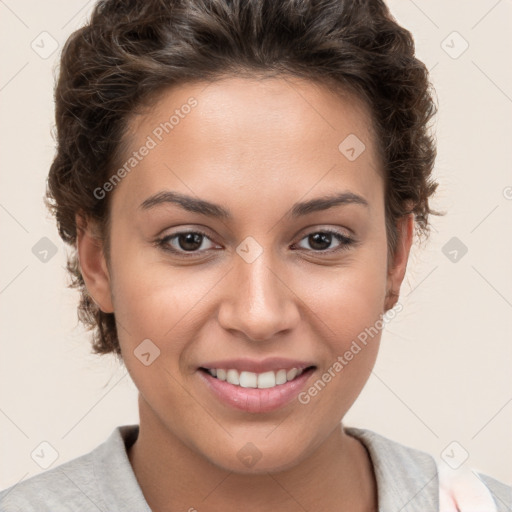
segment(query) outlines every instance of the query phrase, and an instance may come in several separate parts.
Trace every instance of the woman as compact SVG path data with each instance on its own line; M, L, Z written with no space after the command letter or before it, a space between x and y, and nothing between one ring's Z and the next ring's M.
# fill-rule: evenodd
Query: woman
M366 430L344 427L342 421L364 386L375 362L383 325L401 310L399 293L414 235L428 235L429 201L437 186L431 175L436 151L427 127L435 111L425 66L415 58L412 36L395 22L382 2L299 1L109 0L98 3L89 24L71 35L63 51L56 95L58 150L48 179L48 204L56 216L61 237L77 249L68 266L81 293L80 318L94 330L94 352L119 356L139 390L140 425L119 426L107 441L92 452L5 490L0 496L3 510L151 510L155 511L274 510L356 511L505 510L512 505L509 487L487 476L467 478L462 491L440 476L434 458Z

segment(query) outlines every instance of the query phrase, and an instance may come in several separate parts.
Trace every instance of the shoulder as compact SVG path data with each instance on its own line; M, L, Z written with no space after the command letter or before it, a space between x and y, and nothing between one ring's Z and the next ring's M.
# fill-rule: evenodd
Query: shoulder
M84 510L84 500L89 502L90 510L96 509L91 502L101 511L105 508L94 478L94 451L74 459L22 481L0 492L0 511L5 512L14 512L18 511L31 512L51 510L57 512L65 510Z
M128 459L126 448L135 440L138 434L138 425L117 426L107 440L88 453L18 483L0 492L0 512L51 512L105 510L121 510L125 507L132 510L149 511Z
M378 488L379 510L390 510L398 505L405 511L440 510L440 497L444 501L446 494L456 507L468 499L464 495L467 491L481 495L491 503L490 511L503 512L512 510L512 487L496 480L489 476L467 470L463 479L458 479L457 487L451 486L451 480L445 478L447 473L446 468L440 471L440 462L425 452L402 444L369 430L357 428L345 428L346 432L360 440L367 450L373 465ZM461 511L467 510L464 506Z

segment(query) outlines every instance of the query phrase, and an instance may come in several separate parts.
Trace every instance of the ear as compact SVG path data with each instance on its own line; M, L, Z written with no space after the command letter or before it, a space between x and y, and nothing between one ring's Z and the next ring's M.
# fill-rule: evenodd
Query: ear
M77 249L80 268L88 293L97 306L105 313L114 313L111 294L111 281L103 249L103 243L96 225L82 216L76 215L77 235Z
M410 213L398 218L397 225L398 242L395 253L390 261L388 261L387 290L385 305L385 311L389 310L397 303L399 296L400 288L405 275L410 251L413 239L414 225L414 214Z

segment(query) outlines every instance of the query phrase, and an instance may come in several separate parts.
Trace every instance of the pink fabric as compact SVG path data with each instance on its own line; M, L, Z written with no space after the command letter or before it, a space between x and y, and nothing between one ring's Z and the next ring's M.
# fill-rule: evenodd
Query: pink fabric
M488 489L474 472L464 467L454 470L443 462L438 462L439 486L439 492L440 512L497 512L496 505Z

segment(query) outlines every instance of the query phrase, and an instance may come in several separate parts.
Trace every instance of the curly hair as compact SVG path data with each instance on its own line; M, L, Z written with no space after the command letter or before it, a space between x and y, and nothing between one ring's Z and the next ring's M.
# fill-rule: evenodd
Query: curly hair
M398 25L382 0L102 0L96 4L87 24L70 35L62 50L59 73L54 92L57 136L57 151L49 172L45 202L56 218L60 237L71 246L67 267L71 280L70 286L79 289L78 319L93 331L92 350L96 354L121 353L114 314L102 312L87 292L76 253L77 230L76 217L79 213L99 226L106 242L104 249L108 261L109 200L97 198L93 191L109 179L126 148L125 132L130 118L173 85L217 79L232 76L295 76L354 93L370 108L385 184L385 212L389 254L393 254L398 243L397 219L408 213L414 213L416 234L420 238L429 236L428 214L443 215L429 207L429 199L438 185L431 177L436 154L435 142L429 124L437 110L426 66L415 57L414 41L409 31Z

